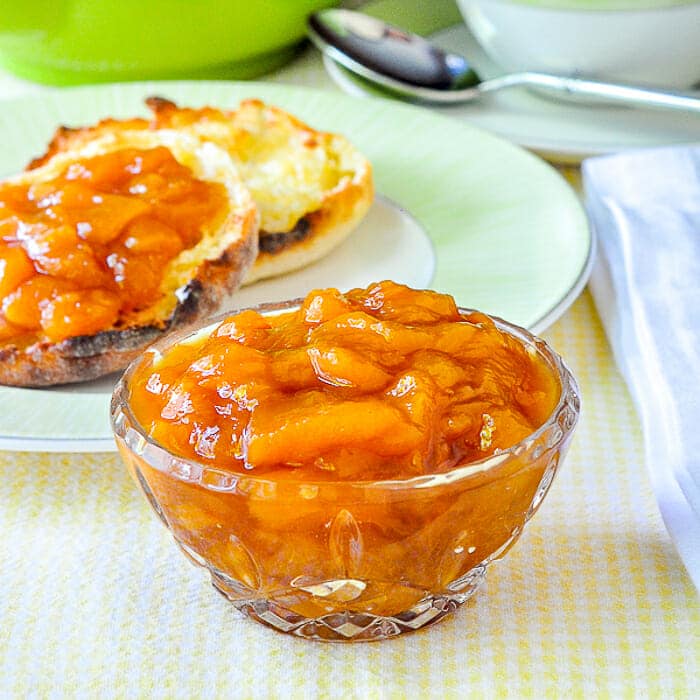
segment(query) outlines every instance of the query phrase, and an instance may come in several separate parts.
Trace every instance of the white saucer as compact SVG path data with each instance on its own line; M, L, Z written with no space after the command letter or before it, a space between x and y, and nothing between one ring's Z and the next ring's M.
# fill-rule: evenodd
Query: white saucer
M490 131L522 146L565 162L577 162L588 156L644 147L700 142L700 116L678 112L667 112L598 105L591 105L551 99L524 89L512 89L490 96L473 103L457 106L431 108L440 113L468 120L471 124ZM429 38L441 47L469 57L480 76L485 79L502 73L486 55L465 26L460 24L434 34ZM347 92L353 95L381 94L325 56L324 63L329 74L335 82Z

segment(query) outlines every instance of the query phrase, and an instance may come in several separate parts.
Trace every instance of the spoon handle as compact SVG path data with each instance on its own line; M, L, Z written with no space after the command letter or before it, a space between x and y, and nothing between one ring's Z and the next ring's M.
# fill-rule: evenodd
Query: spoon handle
M700 96L695 96L689 93L662 90L629 85L609 83L574 77L559 76L532 72L525 72L485 81L478 87L481 92L488 92L509 87L524 86L538 87L558 93L565 93L571 96L594 97L609 101L633 106L690 112L700 115Z

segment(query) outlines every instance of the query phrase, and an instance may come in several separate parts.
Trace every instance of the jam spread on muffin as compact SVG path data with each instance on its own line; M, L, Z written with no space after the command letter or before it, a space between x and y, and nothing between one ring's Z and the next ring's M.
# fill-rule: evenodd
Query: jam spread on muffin
M221 215L227 205L224 185L197 179L188 167L178 162L168 148L160 146L153 148L126 148L76 161L54 179L26 184L3 184L0 189L0 341L23 345L41 338L53 342L119 327L120 320L156 302L168 264L183 251L198 244L204 227Z

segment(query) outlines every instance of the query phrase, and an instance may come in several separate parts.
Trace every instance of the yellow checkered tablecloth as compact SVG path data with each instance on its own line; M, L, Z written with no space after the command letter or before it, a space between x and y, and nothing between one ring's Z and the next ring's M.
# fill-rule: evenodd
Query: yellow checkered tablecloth
M453 697L607 697L700 698L700 604L657 512L644 465L640 430L628 394L616 370L588 292L544 335L569 363L580 382L584 409L571 451L544 504L512 552L491 569L485 585L460 611L433 628L376 644L322 645L281 635L244 618L210 588L203 573L187 563L134 486L116 455L67 455L0 453L0 568L0 697L342 697L346 698Z

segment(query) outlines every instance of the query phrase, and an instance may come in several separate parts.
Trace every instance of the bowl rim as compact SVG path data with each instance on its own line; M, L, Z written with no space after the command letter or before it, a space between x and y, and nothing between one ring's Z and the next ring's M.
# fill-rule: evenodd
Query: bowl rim
M567 410L574 416L569 425L561 429L561 434L553 446L548 446L546 451L560 447L574 430L580 415L580 392L577 381L564 361L545 341L524 328L491 314L458 305L459 314L481 313L493 321L498 329L534 349L542 357L557 376L560 384L560 397L547 419L534 431L510 447L478 460L469 461L443 472L433 472L403 479L372 480L312 479L289 480L269 479L251 473L233 472L174 453L149 436L135 416L128 401L128 385L136 369L151 354L157 353L185 339L202 335L229 317L248 310L271 314L297 310L304 300L303 296L292 299L235 308L209 318L195 325L166 334L151 345L138 357L129 364L117 383L113 392L110 405L110 422L115 439L122 440L128 449L147 462L150 466L179 480L197 484L203 488L217 492L234 491L241 481L247 486L299 488L308 487L349 489L353 487L396 490L428 488L457 482L494 470L509 459L525 452L557 423L560 415ZM219 488L203 482L202 477L207 473L225 474L228 478L226 487ZM177 467L180 474L153 464L150 458L156 454L168 464ZM127 430L123 433L116 421L125 415L135 436Z
M646 16L662 12L664 13L699 4L700 0L669 0L668 4L654 4L654 0L639 0L639 5L628 5L612 4L615 0L611 1L611 6L598 6L570 5L558 4L556 0L456 0L461 11L466 10L470 4L489 4L512 5L526 9L523 11L544 11L552 16L572 18L576 15L599 16L605 19L609 19L611 15L620 15L620 17L628 17L631 13Z

